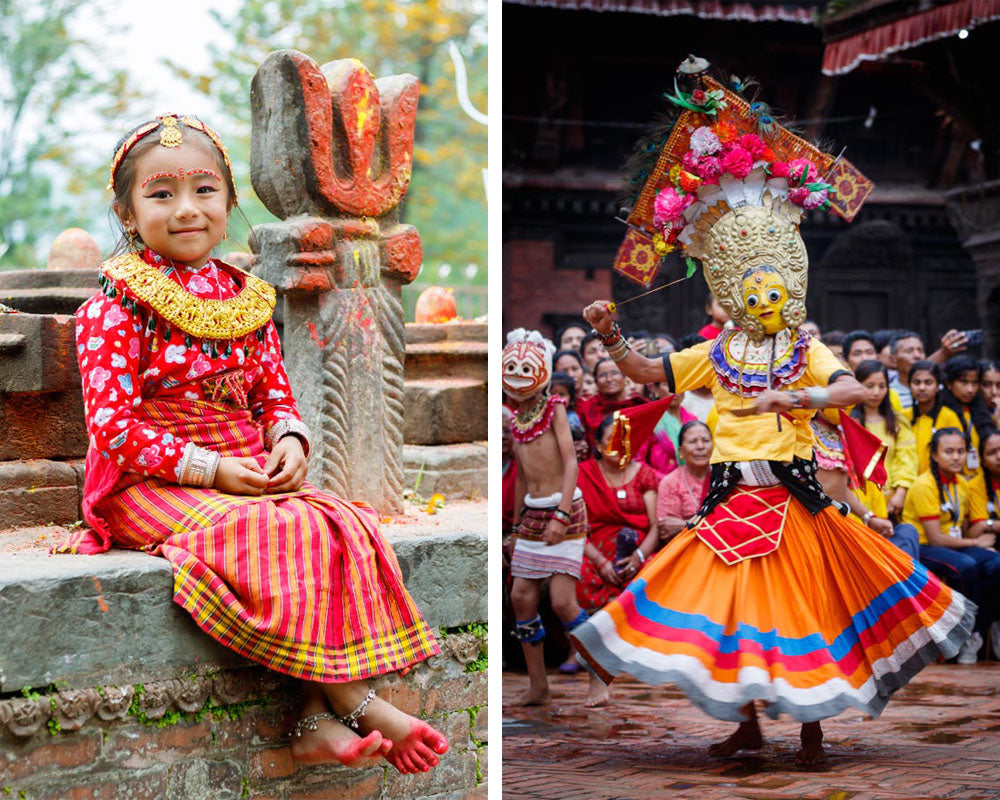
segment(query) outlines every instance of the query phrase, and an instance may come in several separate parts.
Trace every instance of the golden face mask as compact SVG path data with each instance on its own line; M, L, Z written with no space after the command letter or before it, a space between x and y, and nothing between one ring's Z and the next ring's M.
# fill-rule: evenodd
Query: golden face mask
M742 296L746 313L758 320L766 335L773 335L787 326L782 313L788 298L787 289L784 280L777 272L765 267L755 269L742 280Z

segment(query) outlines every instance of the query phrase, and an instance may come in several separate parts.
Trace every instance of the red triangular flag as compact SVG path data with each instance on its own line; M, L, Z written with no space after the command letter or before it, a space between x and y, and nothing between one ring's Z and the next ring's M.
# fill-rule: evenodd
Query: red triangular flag
M659 400L615 411L611 437L604 455L618 459L619 466L624 466L647 438L651 435L656 425L666 411L673 397L669 396Z
M840 424L845 455L849 468L849 475L862 489L868 479L882 488L888 478L884 462L887 447L878 436L867 429L842 409L840 409Z

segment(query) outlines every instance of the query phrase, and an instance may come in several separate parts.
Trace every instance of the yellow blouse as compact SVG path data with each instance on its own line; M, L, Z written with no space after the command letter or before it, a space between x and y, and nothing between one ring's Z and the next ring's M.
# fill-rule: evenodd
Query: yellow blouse
M917 459L917 474L923 473L928 470L930 465L930 456L929 445L934 432L939 429L950 427L956 427L961 431L962 427L956 414L949 407L943 406L934 419L925 414L918 417L912 427L916 445ZM906 412L912 421L915 406Z
M971 419L971 415L968 409L963 410L964 425L958 425L959 429L968 433L970 440L970 449L974 454L974 463L978 463L978 450L980 438L977 430ZM970 480L982 471L978 468L974 469L969 468L967 459L966 466L963 470L963 476Z
M1000 518L997 513L1000 509L995 508L991 511L988 506L989 500L986 488L984 470L980 470L978 474L968 482L969 516L969 522L972 524L992 518ZM1000 492L995 489L995 493L1000 499ZM993 481L995 488L998 481Z
M812 458L813 436L809 421L816 413L816 409L797 409L780 414L772 413L735 416L734 411L753 408L754 399L727 391L720 383L709 356L714 339L669 355L669 363L674 382L673 390L679 392L704 387L711 389L719 419L715 432L712 463L730 461L769 460L789 462L795 455L808 460ZM816 339L811 339L806 352L806 369L799 379L781 388L785 390L801 389L810 386L826 386L834 373L845 371L843 365L828 348Z
M884 420L876 422L865 421L865 427L880 438L886 446L885 464L887 475L884 491L886 495L898 488L909 488L918 477L916 445L910 421L902 413L896 412L898 429L895 437L889 436Z
M920 544L930 544L923 526L923 520L938 519L942 534L947 536L952 526L962 527L962 522L967 517L968 501L968 490L967 483L961 475L957 476L956 488L959 509L955 512L943 510L942 505L947 499L940 496L933 474L928 470L920 475L907 493L903 511L903 521L912 524L919 530Z
M867 509L873 512L875 516L884 519L888 518L886 500L882 491L876 484L871 481L867 481L864 490L860 489L851 489L853 493ZM862 520L852 513L853 516L860 521Z

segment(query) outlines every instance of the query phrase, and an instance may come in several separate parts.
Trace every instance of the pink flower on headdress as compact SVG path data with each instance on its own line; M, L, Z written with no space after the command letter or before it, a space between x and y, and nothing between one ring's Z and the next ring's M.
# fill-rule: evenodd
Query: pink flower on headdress
M816 166L809 160L802 158L797 158L788 162L788 174L789 180L793 182L804 183L815 181L818 177L818 171Z
M653 223L658 227L662 227L677 220L683 212L694 200L694 195L681 195L671 186L660 191L656 197L654 204L654 212Z
M755 161L764 158L764 152L767 148L762 138L755 134L746 134L738 138L738 145L748 151Z
M789 194L789 200L793 203L802 207L807 210L815 209L820 207L826 202L828 195L828 190L824 188L817 191L811 191L805 186L792 189Z
M747 176L753 167L753 157L749 151L740 146L734 146L730 152L723 156L721 164L723 170L729 173L736 178L741 179Z
M789 172L788 164L786 162L778 161L773 161L770 166L770 173L771 177L780 178L788 178Z
M683 155L681 164L684 169L685 170L691 173L697 174L700 159L698 157L693 151L689 150Z
M718 177L723 173L723 167L718 157L711 156L700 158L695 172L707 184L714 184L718 183Z
M718 152L721 147L719 140L714 132L707 126L702 126L694 131L690 138L690 146L692 151L699 157L709 155Z

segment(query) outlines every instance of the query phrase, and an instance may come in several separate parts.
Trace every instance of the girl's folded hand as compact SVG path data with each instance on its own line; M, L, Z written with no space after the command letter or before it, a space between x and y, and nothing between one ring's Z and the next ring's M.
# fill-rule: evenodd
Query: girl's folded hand
M301 442L296 435L288 435L280 439L275 445L264 466L265 473L270 477L266 489L268 493L286 492L298 490L304 481L307 470L307 462Z
M220 491L231 494L250 495L262 495L269 484L267 474L254 458L246 457L224 457L220 459L216 473L214 487Z

